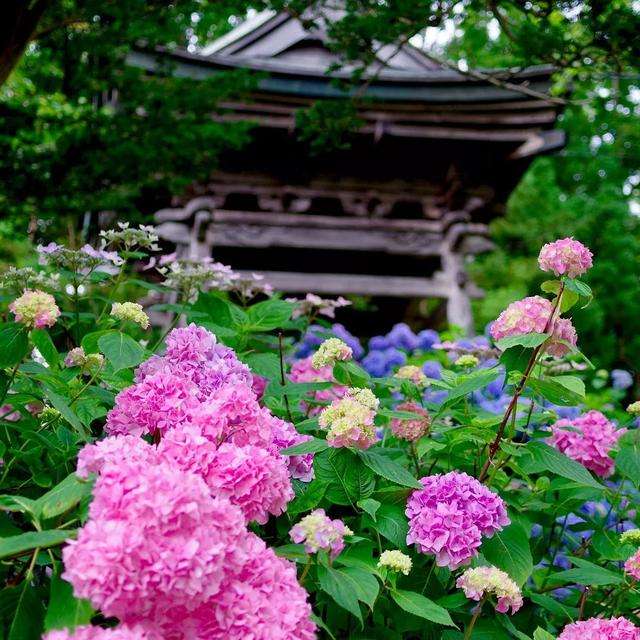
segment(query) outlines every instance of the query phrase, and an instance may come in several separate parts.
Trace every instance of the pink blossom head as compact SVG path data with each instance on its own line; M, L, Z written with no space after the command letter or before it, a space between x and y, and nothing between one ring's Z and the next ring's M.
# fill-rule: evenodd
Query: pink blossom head
M617 618L609 619L592 618L567 625L558 637L558 640L640 640L640 630L631 622L622 616Z
M26 326L28 329L40 329L53 326L60 315L60 311L52 295L40 290L26 290L21 296L9 304L9 310L15 315L15 321Z
M333 448L349 447L365 450L377 442L377 437L374 422L376 411L351 396L346 396L339 400L335 400L330 406L323 409L319 417L319 426L327 430L327 443Z
M204 328L191 323L187 327L174 329L167 335L166 342L166 357L174 362L183 361L191 363L199 362L210 360L213 356L216 339L215 335Z
M566 419L559 420L551 427L552 431L551 442L554 447L570 458L582 464L599 476L607 477L613 473L614 467L614 462L610 455L611 451L615 448L620 437L625 433L626 429L619 429L600 412L592 410L572 420Z
M626 574L632 577L635 581L640 581L640 550L638 550L630 557L626 561L624 565L624 569Z
M541 271L552 272L557 276L566 276L570 278L575 278L583 274L592 267L592 260L593 254L586 246L570 237L554 241L543 245L538 258L538 263Z
M99 474L104 465L124 463L129 464L155 464L158 460L157 449L138 436L126 435L119 435L105 438L94 443L85 445L80 451L78 455L76 474L81 478L86 479L92 474Z
M108 628L106 629L89 625L77 627L73 632L66 629L50 631L43 636L43 640L161 640L159 635L155 632L140 625L121 625L114 628Z
M315 640L315 626L311 619L311 609L306 591L299 585L294 564L277 556L255 535L249 534L241 546L244 562L226 574L222 587L218 593L194 612L178 617L168 618L163 624L167 639L192 640L302 640ZM180 635L175 633L176 628L183 630Z
M496 596L496 611L500 613L507 613L510 607L512 615L522 607L523 601L521 591L515 582L504 572L492 566L484 566L468 569L457 579L456 586L462 589L467 598L477 601L489 596Z
M424 476L420 481L424 488L412 492L407 503L406 514L409 520L409 531L406 544L416 544L420 552L435 555L437 566L447 566L452 570L466 564L475 556L484 536L489 537L510 523L503 500L474 478L464 473L453 471L443 475Z
M395 436L401 439L411 441L417 441L427 433L430 427L431 421L428 412L415 402L406 402L396 406L396 411L401 411L416 414L416 417L411 419L397 418L393 418L391 422L391 429Z
M331 557L336 557L344 547L344 536L354 534L340 519L330 519L323 509L316 509L299 521L290 531L290 537L296 543L304 543L307 553L316 553L322 549L330 553Z
M546 352L560 358L570 351L569 347L557 341L564 340L574 346L577 342L577 335L570 320L562 318L555 319L553 324L552 331L547 330L547 326L553 310L553 304L548 300L540 296L532 296L512 303L501 313L491 326L491 336L496 341L507 337L532 333L543 333L548 332L552 333L552 339L546 344Z
M195 384L184 378L167 372L158 372L123 390L116 397L114 408L109 411L105 428L109 435L126 434L137 435L162 433L168 429L186 423L200 404L197 398L198 390Z
M264 448L251 445L240 447L231 443L224 443L218 446L201 434L195 426L191 425L170 430L166 433L158 447L158 453L181 469L198 475L204 480L212 495L226 498L233 504L240 508L247 522L254 521L265 525L270 514L278 516L285 511L287 503L294 497L286 461L283 457Z
M203 480L170 464L121 463L104 464L96 481L88 521L78 532L77 539L68 541L63 553L65 572L62 576L72 584L76 597L87 599L106 616L115 616L125 623L156 617L162 611L175 607L193 609L218 593L225 573L237 560L234 549L246 534L243 517L239 510L224 499L212 498Z

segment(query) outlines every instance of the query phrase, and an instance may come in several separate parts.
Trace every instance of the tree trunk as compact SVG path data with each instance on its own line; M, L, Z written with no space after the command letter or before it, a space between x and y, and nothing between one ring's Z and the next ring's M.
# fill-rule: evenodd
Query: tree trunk
M17 64L34 34L38 24L52 0L1 0L0 5L0 86L4 84Z

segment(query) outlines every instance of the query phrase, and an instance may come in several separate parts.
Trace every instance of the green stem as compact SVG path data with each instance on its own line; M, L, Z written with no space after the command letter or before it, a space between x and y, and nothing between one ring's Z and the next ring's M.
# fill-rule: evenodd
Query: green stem
M484 602L484 597L478 604L470 621L465 631L463 640L470 640L471 636L476 623L481 613Z
M299 579L299 582L301 586L304 584L305 579L307 576L312 565L311 556L307 556L307 561L304 568L302 573Z

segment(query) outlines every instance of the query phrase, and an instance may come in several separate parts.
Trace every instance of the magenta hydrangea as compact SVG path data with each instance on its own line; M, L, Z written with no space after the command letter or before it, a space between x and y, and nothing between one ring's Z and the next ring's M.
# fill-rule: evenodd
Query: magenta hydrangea
M31 329L35 328L40 329L53 326L61 313L52 295L39 290L25 290L23 294L9 304L9 309L14 315L15 321L22 324Z
M214 444L204 436L193 425L167 431L158 447L158 453L164 458L178 465L180 469L197 474L205 481L212 495L226 498L233 504L239 507L247 521L254 521L265 525L270 515L279 515L285 511L287 503L294 497L286 461L283 456L261 447L246 445L242 447L226 442L219 445Z
M114 628L108 628L106 629L94 626L87 625L77 627L73 632L66 629L50 631L43 636L43 640L161 640L161 637L155 632L140 625L120 625Z
M291 423L285 421L272 415L265 409L262 410L265 421L269 423L272 435L272 449L279 453L283 449L297 445L312 439L311 436L300 434ZM303 482L310 482L314 477L313 463L314 453L305 454L286 456L290 476Z
M410 441L416 441L426 434L430 427L431 422L428 412L415 402L407 402L399 404L395 408L396 411L406 412L410 413L417 414L414 419L394 418L391 421L391 430L394 434L398 438Z
M631 622L622 616L617 618L609 619L592 618L567 625L558 637L558 640L640 640L640 630Z
M255 535L249 533L240 548L244 561L226 574L221 588L215 596L192 612L172 612L160 622L164 640L312 640L316 637L314 624L310 618L312 611L307 599L307 593L298 583L294 564L278 556Z
M198 388L186 378L166 372L158 372L123 390L116 396L114 408L109 411L105 427L106 432L111 435L124 434L138 435L162 433L168 429L186 423L200 404L197 398Z
M475 556L484 536L489 537L510 523L504 501L477 480L465 473L453 471L446 474L429 476L421 478L422 489L414 491L410 496L407 503L406 514L409 520L409 531L407 537L407 544L415 544L420 552L435 555L437 566L447 566L452 570L466 564Z
M103 465L95 484L88 520L78 532L77 540L69 540L63 552L65 570L63 577L72 584L76 597L87 599L106 616L115 616L126 623L155 618L161 613L174 607L195 608L219 592L225 573L238 561L236 549L246 533L241 511L222 498L212 498L208 488L202 479L166 463L147 464L119 462Z
M310 553L316 553L322 549L330 553L330 557L336 557L344 547L344 536L354 534L341 520L328 518L324 509L316 509L301 519L290 531L290 537L296 543L304 543L306 551Z
M599 476L607 477L613 473L614 467L614 461L609 454L615 447L619 439L627 430L619 429L600 412L594 409L572 420L566 419L559 420L551 427L552 433L550 441L556 448L570 458L582 464Z
M157 449L139 437L130 435L109 436L92 444L85 445L78 454L76 474L81 478L86 479L92 474L98 474L104 465L113 464L154 464L158 461Z
M540 296L532 296L511 303L498 317L492 324L490 331L492 337L495 341L511 336L533 333L544 333L553 310L553 304L548 300ZM563 318L555 318L552 329L552 338L546 345L545 349L548 354L558 357L566 355L570 350L569 346L558 341L564 341L575 347L577 341L577 334L570 320Z
M564 275L570 278L575 278L583 274L592 267L592 260L593 254L586 246L570 237L567 237L545 245L541 248L538 259L538 263L541 270L548 272L553 272L556 276L560 276Z
M343 397L346 392L346 387L336 384L333 378L333 367L330 365L324 366L317 369L313 367L312 360L312 356L295 361L292 366L289 376L290 380L295 383L320 382L330 382L334 383L329 389L316 390L313 394L314 401L320 405L329 403L335 400ZM308 410L309 415L313 416L318 414L322 410L322 406L313 406L309 407L303 403L303 410Z
M251 388L254 379L248 367L239 361L233 350L216 342L216 336L207 330L190 323L187 327L174 329L168 334L166 342L166 352L164 356L154 356L139 366L136 372L136 382L144 381L147 377L160 372L185 378L198 387L198 398L203 401L208 399L224 385L243 385Z

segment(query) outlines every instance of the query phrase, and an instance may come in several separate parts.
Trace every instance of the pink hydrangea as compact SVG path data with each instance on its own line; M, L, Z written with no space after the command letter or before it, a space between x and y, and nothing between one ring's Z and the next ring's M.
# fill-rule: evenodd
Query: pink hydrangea
M296 383L319 382L334 382L333 375L333 368L329 365L316 369L313 367L311 355L309 357L295 361L292 366L289 377L292 382ZM313 398L316 403L323 404L329 403L335 400L343 397L346 392L346 387L334 383L333 386L327 389L318 390L313 393ZM309 415L313 416L318 414L322 410L322 406L313 406L309 411ZM307 406L303 404L303 409L306 410Z
M278 453L283 449L297 445L312 439L311 436L300 434L291 423L287 422L269 414L267 410L263 408L263 413L265 420L269 423L272 434L273 449ZM288 456L286 456L290 476L303 482L310 482L314 477L313 463L314 455L313 453Z
M570 237L568 237L554 242L545 244L541 249L538 259L539 266L543 271L552 272L557 276L565 275L570 278L575 278L583 274L592 267L592 260L593 254L586 246Z
M512 303L501 313L491 326L491 335L496 341L506 337L534 333L543 333L548 332L547 325L553 310L553 304L548 300L540 296L532 296ZM577 342L577 335L570 320L558 317L553 324L552 332L553 339L546 344L546 352L560 358L570 351L568 346L557 341L562 340L574 346Z
M0 406L0 418L5 421L10 422L15 422L19 421L22 417L21 413L17 410L10 404L4 404Z
M558 640L640 640L640 630L631 622L622 616L617 618L607 619L591 618L587 620L577 622L567 625L558 637Z
M118 627L106 629L94 626L87 625L78 627L72 632L66 629L50 631L43 638L43 640L161 640L160 636L155 632L145 628L141 625L119 625Z
M618 428L599 411L592 410L572 420L566 419L559 420L551 427L552 431L551 442L556 448L570 458L582 464L599 476L607 477L613 473L614 467L614 460L610 457L610 453L615 447L619 439L627 430Z
M105 438L94 443L85 445L78 454L76 474L81 478L86 479L93 473L98 474L104 465L112 464L127 463L155 464L158 460L157 449L139 437L130 435L119 435Z
M136 435L162 433L168 429L187 422L200 404L197 398L198 388L191 382L183 377L164 372L159 372L144 378L144 380L125 389L116 396L114 408L109 411L105 427L106 432L111 435L124 434Z
M136 381L141 382L151 375L161 372L186 378L198 387L198 399L203 401L208 399L224 385L243 385L251 388L253 378L249 368L238 360L233 350L216 342L215 335L201 327L191 324L184 328L174 329L167 337L167 347L165 356L154 356L139 366L136 372Z
M510 523L504 501L474 478L464 473L453 471L443 475L424 476L420 481L424 488L412 492L407 503L406 514L409 520L409 532L407 536L407 544L416 544L420 552L435 555L437 566L447 566L452 570L466 564L475 556L484 536L490 537Z
M316 553L321 549L328 551L332 557L337 557L344 547L344 536L354 534L340 519L330 519L323 509L316 509L299 521L290 531L290 537L296 543L304 543L306 551L310 553Z
M238 385L228 384L219 388L217 392L205 403L192 413L190 422L199 428L202 434L212 441L230 441L237 445L242 446L250 444L267 448L272 444L272 433L268 411L261 408L252 390L247 385Z
M417 414L416 419L393 418L391 422L391 429L396 437L410 441L415 441L419 439L427 433L430 427L431 422L428 412L415 402L406 402L396 406L395 410Z
M20 323L31 329L35 328L40 329L53 326L61 313L52 295L39 290L26 290L21 296L13 301L9 305L9 310L14 314L16 322Z
M493 595L497 601L495 608L498 613L507 613L511 607L511 613L515 614L523 605L523 600L520 588L506 573L492 566L482 566L468 569L456 580L456 586L462 589L466 597L479 602L485 597Z
M204 436L193 425L167 431L158 447L158 453L166 459L178 465L180 469L194 473L203 478L213 496L225 497L233 504L239 507L247 521L255 521L261 524L266 524L270 514L277 516L284 512L287 504L294 496L289 477L287 463L283 456L261 447L250 445L240 447L231 443L224 443L218 446Z
M168 463L147 464L119 462L103 465L95 484L88 522L78 531L77 540L69 540L63 552L65 570L63 577L72 584L76 597L86 598L106 616L115 616L126 623L155 618L174 606L192 610L219 592L225 573L239 561L236 550L240 542L247 534L241 512L224 498L212 498L204 481L194 474L187 473Z
M624 565L625 572L635 580L640 581L640 550L638 550L630 557L626 561Z
M202 605L195 611L167 617L162 623L164 640L315 640L315 626L310 617L312 612L306 591L298 584L294 563L278 557L255 535L249 534L247 539L241 544L244 561L238 568L227 573L220 590L210 601Z

